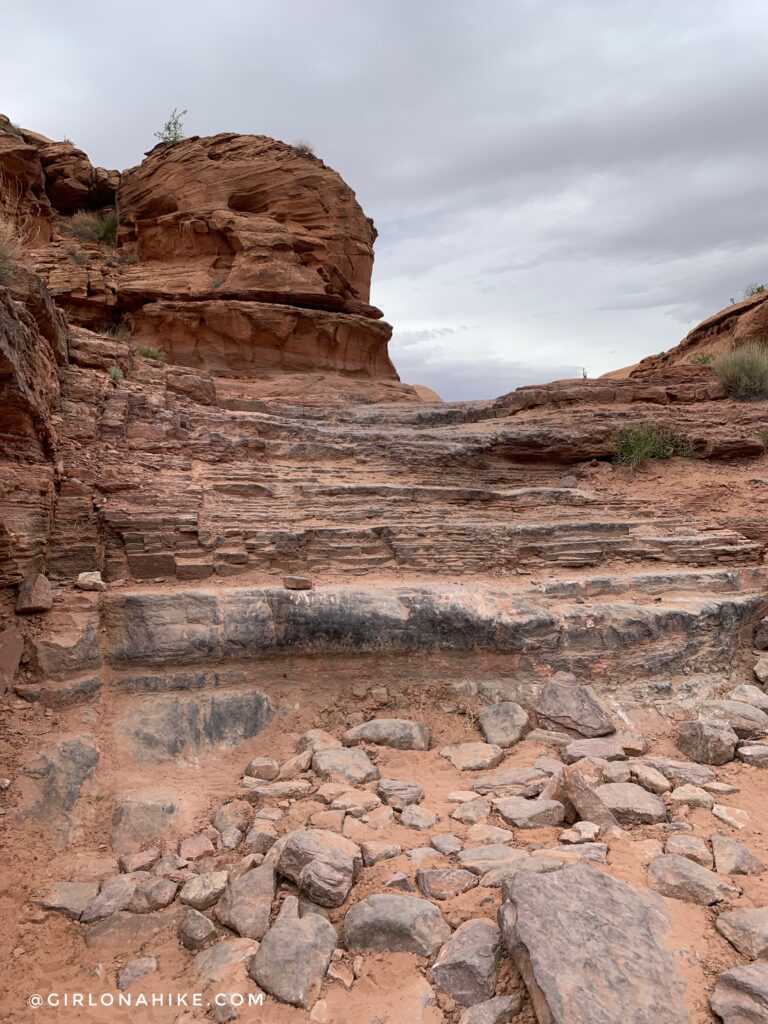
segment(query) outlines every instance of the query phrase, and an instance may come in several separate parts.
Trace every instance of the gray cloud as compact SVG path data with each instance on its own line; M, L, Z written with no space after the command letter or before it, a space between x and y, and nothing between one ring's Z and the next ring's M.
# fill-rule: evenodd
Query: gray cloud
M396 328L391 352L404 379L431 385L451 398L484 397L545 379L614 368L675 344L694 322L719 308L750 281L768 278L768 206L764 200L768 142L761 118L768 89L768 10L762 0L579 0L488 0L472 5L456 0L326 1L227 0L214 9L198 0L132 3L129 16L91 0L39 0L33 7L4 10L0 101L11 119L55 137L71 137L102 165L136 164L171 107L188 107L187 131L202 134L232 130L311 140L319 154L346 177L380 230L373 296Z

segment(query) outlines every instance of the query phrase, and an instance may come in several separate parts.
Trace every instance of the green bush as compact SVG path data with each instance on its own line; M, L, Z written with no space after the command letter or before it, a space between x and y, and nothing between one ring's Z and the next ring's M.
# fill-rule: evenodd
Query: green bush
M695 356L691 360L692 365L710 365L714 358L710 355L704 354Z
M655 459L667 459L673 456L692 457L692 445L665 425L645 422L621 429L615 435L615 454L614 461L633 470L645 462Z
M158 361L164 361L165 357L165 352L161 349L146 345L140 345L137 347L137 351L141 356Z
M5 217L0 217L0 285L8 284L11 280L15 266L20 258L22 249L20 232L14 221Z
M185 138L182 120L184 116L189 112L186 109L179 112L175 107L160 131L154 133L154 137L158 139L161 143L174 144L181 142Z
M105 216L95 213L80 210L70 217L69 226L70 232L77 238L83 241L92 241L114 243L116 239L117 227L117 216L113 211Z
M768 348L765 343L755 341L743 345L717 359L711 367L716 377L727 389L731 397L744 401L768 398Z
M109 374L111 378L114 383L118 384L124 380L124 374L122 370L118 364L114 364L109 367Z

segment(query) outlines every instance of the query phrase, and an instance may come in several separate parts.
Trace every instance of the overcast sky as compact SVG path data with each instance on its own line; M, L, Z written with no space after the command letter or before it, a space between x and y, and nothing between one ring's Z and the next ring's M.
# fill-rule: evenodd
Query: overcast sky
M303 137L346 179L379 229L373 297L395 329L391 352L404 381L431 385L447 399L496 396L522 383L610 370L674 345L694 323L723 306L750 282L768 279L768 56L767 0L316 0L133 0L116 8L99 0L37 0L32 6L1 0L0 109L17 123L79 144L98 165L123 168L138 162L172 107L187 107L186 133L253 132L292 141Z

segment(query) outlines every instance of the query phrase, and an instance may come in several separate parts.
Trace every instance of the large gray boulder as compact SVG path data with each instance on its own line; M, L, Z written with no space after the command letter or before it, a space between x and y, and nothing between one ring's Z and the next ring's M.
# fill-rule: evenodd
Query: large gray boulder
M734 967L720 974L716 980L714 990L710 998L710 1004L713 1011L725 1024L759 1024L768 1020L768 962L758 962Z
M481 730L487 742L502 748L514 747L530 729L530 724L528 715L521 705L511 701L504 701L482 708L478 714L478 722Z
M712 905L721 901L737 897L740 893L739 889L719 878L715 873L685 857L673 854L664 854L655 858L651 863L648 871L649 883L651 887L665 896L705 906Z
M487 919L469 920L461 925L441 949L437 958L430 971L435 988L453 998L461 1006L470 1006L490 998L495 994L496 979L500 958L500 935L498 927Z
M609 783L595 787L595 794L608 809L621 825L644 824L656 824L667 820L667 810L663 801L656 795L633 783Z
M215 915L219 922L243 937L260 940L269 928L272 902L274 898L276 885L274 869L271 864L264 864L247 872L238 878L231 880L216 904Z
M716 922L716 929L744 956L754 960L768 958L768 906L754 908L739 908L725 912L719 915Z
M721 874L734 875L761 875L765 870L765 865L744 845L728 837L715 834L710 836L715 863L716 871Z
M548 826L555 826L560 824L564 821L565 809L563 804L555 800L539 799L530 800L520 797L509 797L494 801L496 811L506 823L522 829L531 829Z
M723 699L706 701L702 702L699 708L698 718L703 721L720 722L729 725L740 739L759 739L768 735L768 715L753 705L740 701Z
M401 811L408 805L418 803L423 799L424 791L418 783L387 778L379 780L378 789L378 794L384 802L396 810Z
M691 1024L683 1002L685 983L677 974L668 938L669 921L662 900L647 891L637 890L589 866L579 863L545 874L518 871L503 888L506 898L499 915L504 941L528 989L537 1019L548 1024L628 1024Z
M359 848L354 842L332 831L321 829L300 829L291 833L285 838L277 863L277 872L296 883L301 893L320 906L337 907L344 902L362 865L362 856Z
M382 951L415 953L420 956L432 957L450 937L450 928L437 907L428 901L419 897L396 894L374 894L363 899L349 910L344 921L344 936L347 949L366 949Z
M575 683L551 681L544 684L534 706L541 727L557 730L563 729L575 732L585 737L597 737L612 734L615 729L610 717L589 688Z
M676 743L682 753L699 763L721 765L733 760L738 740L738 736L728 723L694 720L679 723Z
M475 771L495 768L503 760L503 752L501 747L486 743L473 741L453 744L443 747L439 752L440 756L446 758L458 771Z
M299 918L297 899L288 896L275 923L262 939L250 965L249 974L260 987L280 1001L299 1007L308 1008L316 1001L338 940L334 926L322 916L312 913Z
M335 747L323 747L315 750L312 760L312 769L323 781L341 782L355 787L379 778L379 772L364 750L355 748Z
M393 718L389 719L374 719L349 729L342 738L345 746L351 746L363 742L404 750L417 750L424 751L429 748L429 731L425 724L404 719Z

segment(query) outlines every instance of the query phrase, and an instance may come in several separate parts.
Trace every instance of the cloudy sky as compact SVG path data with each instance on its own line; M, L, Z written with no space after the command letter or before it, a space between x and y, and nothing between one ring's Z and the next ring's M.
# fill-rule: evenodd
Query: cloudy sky
M494 396L523 383L608 371L675 344L695 322L724 305L752 281L768 280L768 131L768 4L763 0L309 0L133 0L117 10L101 0L39 0L27 6L5 2L3 12L0 107L12 120L56 138L68 136L101 165L123 168L138 162L172 107L187 107L187 134L235 131L268 134L290 142L302 137L350 183L379 230L373 298L396 328L391 350L403 380L431 385L447 399Z

